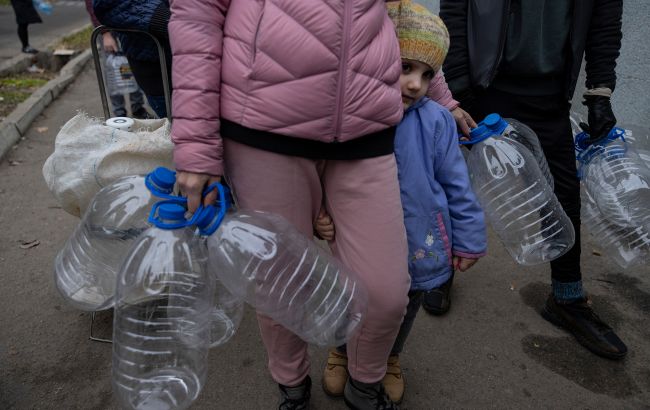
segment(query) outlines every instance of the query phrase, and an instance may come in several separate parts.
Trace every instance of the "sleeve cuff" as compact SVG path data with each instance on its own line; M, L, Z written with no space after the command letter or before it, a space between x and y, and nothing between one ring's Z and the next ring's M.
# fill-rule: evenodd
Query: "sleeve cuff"
M159 38L166 39L168 38L168 24L170 19L171 13L169 8L165 3L161 3L155 11L151 18L149 26L149 31L155 36Z
M478 259L486 255L486 252L475 253L471 253L454 250L452 250L452 255L470 259Z

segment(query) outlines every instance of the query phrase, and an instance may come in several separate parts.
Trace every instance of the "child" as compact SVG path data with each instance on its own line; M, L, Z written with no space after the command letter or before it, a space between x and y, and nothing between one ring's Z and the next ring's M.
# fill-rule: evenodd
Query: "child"
M389 397L393 402L400 403L404 390L404 383L398 358L422 301L423 292L439 286L449 280L454 270L466 271L486 252L486 235L483 214L471 189L468 173L459 146L454 120L448 111L425 96L429 84L441 66L449 46L449 37L443 22L423 7L407 0L388 6L389 14L396 26L401 48L402 68L400 83L405 114L397 129L395 141L395 151L409 252L408 258L411 286L407 311L388 360L388 370L383 382ZM323 378L323 388L328 395L341 396L347 377L347 359L344 346L330 352ZM334 224L336 217L332 218L322 209L314 226L317 233L324 239L331 240L335 238Z

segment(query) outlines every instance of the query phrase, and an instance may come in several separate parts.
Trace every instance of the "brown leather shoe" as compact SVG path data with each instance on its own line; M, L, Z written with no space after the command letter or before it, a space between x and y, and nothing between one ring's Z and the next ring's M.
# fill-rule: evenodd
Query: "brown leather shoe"
M322 386L325 393L330 396L337 397L343 396L344 390L348 377L347 367L348 361L347 356L339 352L335 349L330 349L328 357L327 364L322 377Z
M388 357L387 367L387 371L383 381L384 388L390 400L397 404L401 403L404 394L405 384L404 379L400 365L398 355L392 355Z

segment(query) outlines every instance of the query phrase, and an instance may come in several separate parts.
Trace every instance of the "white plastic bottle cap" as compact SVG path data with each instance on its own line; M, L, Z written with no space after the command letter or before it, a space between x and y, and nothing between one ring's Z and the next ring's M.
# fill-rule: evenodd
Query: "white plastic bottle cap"
M128 117L112 117L114 118L110 118L106 121L106 125L114 128L127 131L130 130L134 123L134 120Z

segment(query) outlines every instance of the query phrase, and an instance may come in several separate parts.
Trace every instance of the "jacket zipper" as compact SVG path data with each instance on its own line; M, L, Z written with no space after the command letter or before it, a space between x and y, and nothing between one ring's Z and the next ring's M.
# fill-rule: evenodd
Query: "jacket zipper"
M343 105L345 90L345 68L347 60L351 13L350 8L352 3L351 0L343 0L344 4L343 27L342 49L341 52L339 67L337 90L336 114L334 123L335 129L334 142L339 142L342 125Z
M500 63L502 59L504 50L506 35L509 24L510 5L510 1L506 0L503 14L504 24L501 25L501 31L499 41L499 55L488 77L488 85L490 84L496 75L496 72Z

